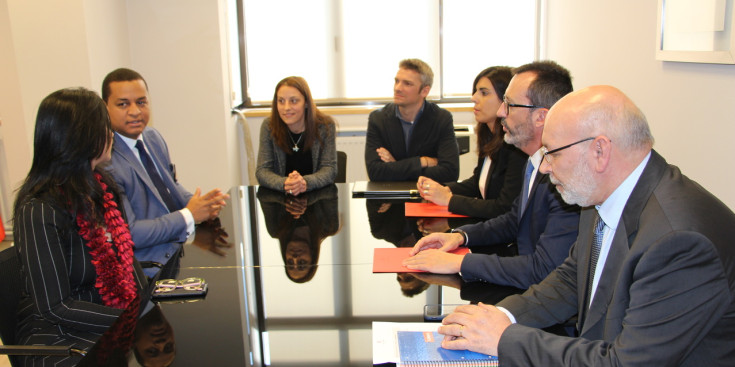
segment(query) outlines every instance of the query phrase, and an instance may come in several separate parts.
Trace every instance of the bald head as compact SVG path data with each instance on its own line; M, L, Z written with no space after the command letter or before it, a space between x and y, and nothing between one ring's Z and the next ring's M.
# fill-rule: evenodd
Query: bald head
M568 136L579 139L603 135L608 137L622 151L640 150L646 152L651 149L654 141L644 114L628 97L615 87L603 85L599 85L586 88L569 94L562 98L552 107L547 118L547 125L553 125L549 129L554 129L555 123Z
M601 204L625 179L640 163L651 150L653 143L653 139L645 117L630 99L619 90L610 86L593 86L569 94L562 98L549 110L543 132L542 143L548 152L541 167L541 171L548 174L566 202L585 206Z

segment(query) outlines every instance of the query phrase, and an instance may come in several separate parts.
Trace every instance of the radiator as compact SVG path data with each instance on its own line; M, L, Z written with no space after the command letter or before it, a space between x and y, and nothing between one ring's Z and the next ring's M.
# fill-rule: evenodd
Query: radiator
M336 147L337 151L343 151L347 154L346 182L367 181L368 179L364 157L366 133L365 129L340 129L337 134L336 141Z

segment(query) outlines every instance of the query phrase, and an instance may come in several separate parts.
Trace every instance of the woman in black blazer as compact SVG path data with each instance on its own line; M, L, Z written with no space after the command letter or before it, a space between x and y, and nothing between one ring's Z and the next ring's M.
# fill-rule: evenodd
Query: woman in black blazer
M520 193L523 179L522 171L527 159L524 153L503 141L504 133L497 111L502 103L505 91L512 76L511 69L507 67L495 66L484 70L474 79L472 99L474 106L474 112L477 123L476 129L478 152L478 163L471 177L461 182L451 183L443 186L432 180L423 176L418 179L417 186L422 198L440 205L446 205L452 213L467 215L473 217L487 219L501 215L510 210L513 202Z
M139 295L146 282L133 255L133 242L118 204L113 180L97 167L110 159L113 135L107 110L101 98L88 89L76 88L57 91L45 98L38 109L34 140L34 156L29 174L18 191L14 209L14 224L15 248L19 256L24 287L19 304L18 317L17 344L63 345L85 350L90 349L101 335L115 322L125 309L135 317L140 300ZM80 357L63 356L28 356L21 360L21 365L75 365Z

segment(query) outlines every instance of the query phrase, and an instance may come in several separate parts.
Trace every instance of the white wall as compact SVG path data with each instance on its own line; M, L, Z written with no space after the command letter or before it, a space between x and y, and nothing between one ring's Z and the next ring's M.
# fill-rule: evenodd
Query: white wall
M234 129L229 112L229 81L227 65L226 28L224 1L170 0L147 1L141 0L46 0L42 1L0 0L0 117L4 149L0 160L8 163L2 179L13 191L22 182L30 167L36 110L43 97L63 87L82 86L99 92L102 80L109 71L119 67L128 67L139 70L148 81L152 96L154 113L152 122L166 137L182 183L193 191L198 184L207 190L215 187L228 188L237 183L238 171ZM1 200L6 208L13 199L6 194Z
M654 148L672 164L679 166L684 174L697 181L731 208L735 208L735 192L731 186L735 176L731 161L731 137L735 135L735 119L731 114L735 97L735 65L724 65L664 62L655 60L657 16L657 1L621 0L614 1L558 0L548 4L548 57L569 68L574 78L575 89L597 84L610 84L616 86L631 97L646 114L656 141Z
M224 0L209 1L189 0L78 0L31 2L20 0L0 0L0 115L7 151L8 178L13 188L24 178L30 164L33 123L38 103L46 94L63 87L81 85L98 91L103 75L115 67L128 66L138 70L148 79L153 103L153 123L167 138L183 184L192 190L197 184L206 189L216 186L227 187L237 182L238 170L235 142L235 125L229 115ZM621 0L617 1L559 0L548 3L547 57L571 69L576 88L602 83L615 85L631 96L647 114L657 141L656 150L735 209L735 193L728 187L734 175L727 162L730 145L726 138L735 134L735 127L729 115L731 101L735 100L735 66L662 62L655 60L656 1ZM350 116L348 125L367 121L367 116Z
M2 124L5 150L1 158L7 160L7 173L3 180L13 191L25 177L29 169L32 156L32 142L35 116L38 105L42 98L60 88L72 86L90 86L90 60L87 44L88 30L85 25L84 0L47 1L42 4L25 2L21 0L0 0L0 75L0 117ZM5 195L2 199L6 208L13 199ZM4 216L6 222L10 219Z
M151 125L157 128L166 139L173 161L176 165L179 181L192 192L198 186L207 191L216 187L226 190L237 183L239 176L235 124L230 116L229 85L225 7L224 0L209 1L191 0L128 0L128 26L131 43L132 67L146 78L150 90L152 113Z

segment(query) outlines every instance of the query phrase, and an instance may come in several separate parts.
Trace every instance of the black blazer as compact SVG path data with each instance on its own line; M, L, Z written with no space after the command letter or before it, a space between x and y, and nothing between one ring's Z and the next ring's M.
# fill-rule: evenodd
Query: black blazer
M422 175L441 183L456 181L459 175L459 152L454 130L452 114L433 103L425 101L424 109L414 126L408 151L406 147L403 130L400 120L396 116L396 104L390 103L382 108L372 112L369 116L365 150L365 159L368 176L371 181L415 181ZM376 149L381 147L386 148L395 158L396 162L383 162L377 154ZM422 168L419 156L425 156L438 158L438 166Z
M479 187L479 183L484 157L478 159L478 163L471 177L460 182L447 184L453 194L448 206L452 213L467 215L472 217L490 219L508 212L511 208L514 200L519 196L523 182L523 170L528 157L525 153L511 145L504 143L496 153L487 176L485 186L485 196L483 200Z

